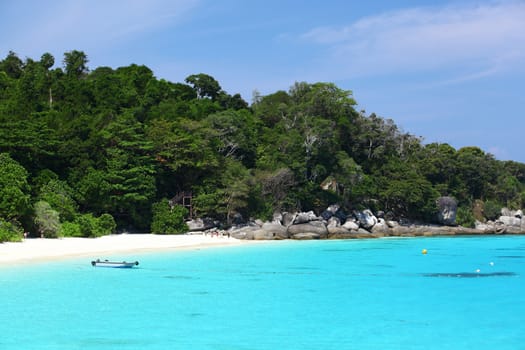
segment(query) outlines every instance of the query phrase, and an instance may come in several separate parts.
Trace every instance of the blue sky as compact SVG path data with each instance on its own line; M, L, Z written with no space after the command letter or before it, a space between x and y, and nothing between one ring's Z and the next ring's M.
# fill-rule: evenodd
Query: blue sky
M64 51L81 50L87 53L91 70L100 66L120 67L134 63L147 65L160 78L181 83L190 74L205 73L216 78L229 94L240 93L250 103L255 89L263 95L287 89L296 81L331 82L344 89L352 90L360 110L394 120L404 131L423 138L425 142L448 143L458 149L465 146L478 146L498 159L525 162L525 27L525 0L478 1L342 0L305 1L301 0L260 1L240 0L1 0L0 5L0 56L3 60L10 49L23 58L39 59L45 51L54 54L57 65L61 65Z

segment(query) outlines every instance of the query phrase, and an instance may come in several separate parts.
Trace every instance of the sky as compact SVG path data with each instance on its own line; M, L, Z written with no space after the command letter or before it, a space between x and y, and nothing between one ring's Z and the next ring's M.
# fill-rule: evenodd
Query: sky
M0 60L13 50L20 58L38 59L47 51L55 57L56 66L62 66L63 53L73 50L85 51L90 69L107 66L115 68L135 63L148 66L159 79L180 83L191 74L205 73L215 78L228 94L239 93L251 104L254 91L264 96L280 90L288 91L295 82L330 82L345 90L352 90L359 111L393 120L403 131L423 138L424 143L447 143L456 148L476 146L500 160L525 161L525 0L366 0L278 0L25 0L0 0Z

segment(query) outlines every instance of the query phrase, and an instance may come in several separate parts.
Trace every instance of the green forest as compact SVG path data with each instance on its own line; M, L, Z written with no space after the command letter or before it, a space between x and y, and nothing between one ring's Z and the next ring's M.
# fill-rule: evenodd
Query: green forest
M525 163L499 160L475 146L456 149L445 143L425 144L423 139L402 131L392 120L358 110L352 92L325 82L314 83L296 82L289 89L262 96L255 92L250 105L240 95L227 93L212 76L202 73L190 75L181 83L156 78L153 71L144 65L132 65L115 69L108 67L88 68L88 57L84 52L73 50L64 54L61 63L47 52L38 59L22 58L10 51L0 64L0 241L20 240L26 231L32 236L56 237L65 236L94 237L118 231L168 233L179 233L185 230L184 220L189 214L186 208L170 200L183 192L192 192L192 217L210 217L229 225L235 217L269 219L276 210L286 211L311 210L318 214L332 204L338 204L347 211L366 208L389 213L394 218L432 223L436 213L436 198L452 195L458 202L458 224L468 226L477 220L493 219L498 216L500 207L523 208L525 201Z

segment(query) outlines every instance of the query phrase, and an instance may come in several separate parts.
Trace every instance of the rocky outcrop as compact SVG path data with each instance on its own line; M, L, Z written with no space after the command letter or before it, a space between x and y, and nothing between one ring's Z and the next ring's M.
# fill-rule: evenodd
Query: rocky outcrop
M233 237L241 239L264 240L297 239L340 239L373 238L396 236L406 237L423 236L458 235L507 234L525 234L525 221L521 210L513 211L506 209L502 210L502 215L495 221L481 222L477 220L475 229L451 225L417 225L405 222L399 222L392 220L388 214L375 216L370 210L354 211L352 215L346 216L338 206L331 206L319 216L312 212L294 213L275 213L271 222L264 222L256 221L244 227L233 228L229 232ZM455 216L455 204L448 200L443 200L443 222L451 223Z
M476 229L482 230L484 233L491 234L525 234L525 221L523 218L523 214L522 210L513 211L507 208L502 208L501 213L502 214L497 220L493 221L482 222L476 221Z

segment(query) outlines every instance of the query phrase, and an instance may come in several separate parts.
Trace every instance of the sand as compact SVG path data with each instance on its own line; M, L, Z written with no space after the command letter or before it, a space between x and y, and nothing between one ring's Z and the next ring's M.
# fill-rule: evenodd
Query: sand
M164 235L142 234L119 234L93 238L66 238L56 239L34 238L26 239L21 242L12 242L0 243L0 266L16 263L26 263L54 259L85 256L94 259L98 258L103 259L109 256L124 253L128 254L136 252L163 251L181 249L199 249L208 247L229 246L244 244L249 242L224 236L196 235Z

